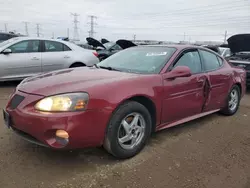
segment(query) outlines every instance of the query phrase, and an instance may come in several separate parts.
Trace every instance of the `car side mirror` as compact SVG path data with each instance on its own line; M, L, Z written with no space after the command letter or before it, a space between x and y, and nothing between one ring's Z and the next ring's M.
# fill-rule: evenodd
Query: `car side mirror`
M3 50L2 53L6 55L10 54L11 52L12 54L12 50L7 48L8 49Z
M176 67L169 72L167 74L166 72L165 79L174 79L182 77L190 77L192 74L190 68L186 66L178 66Z

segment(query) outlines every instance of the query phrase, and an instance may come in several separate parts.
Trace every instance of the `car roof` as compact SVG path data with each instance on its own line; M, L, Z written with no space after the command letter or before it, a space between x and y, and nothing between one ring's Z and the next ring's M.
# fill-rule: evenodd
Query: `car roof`
M180 44L170 44L168 45L142 45L137 47L148 47L146 46L151 47L170 47L175 48L179 50L181 50L189 48L194 48L199 49L210 50L205 47L200 46L196 45Z
M179 51L181 51L187 49L199 49L207 51L209 51L209 52L221 57L222 57L221 55L210 49L205 47L196 45L180 44L170 44L168 45L143 45L132 47L130 48L146 47L166 47L175 48Z
M49 38L37 37L15 37L19 40L44 40L55 41L66 42L68 41L64 41L60 39L53 39Z

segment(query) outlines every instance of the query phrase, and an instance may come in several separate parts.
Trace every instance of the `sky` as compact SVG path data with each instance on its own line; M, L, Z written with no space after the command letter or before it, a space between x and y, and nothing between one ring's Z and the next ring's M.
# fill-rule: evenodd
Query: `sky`
M40 24L39 29L42 37L50 37L67 36L68 27L70 38L74 38L74 18L71 13L78 13L78 31L79 37L83 42L88 35L90 19L88 16L92 15L96 16L94 28L95 32L94 37L98 39L105 38L110 40L125 39L132 40L135 34L137 40L154 40L171 41L175 42L183 40L192 42L197 41L223 41L227 30L227 37L239 33L246 33L250 32L250 0L174 0L170 1L164 0L71 0L69 1L63 0L0 0L0 30L4 31L7 23L7 30L19 32L25 35L25 26L24 22L28 22L28 32L30 36L36 36L37 28L36 24Z

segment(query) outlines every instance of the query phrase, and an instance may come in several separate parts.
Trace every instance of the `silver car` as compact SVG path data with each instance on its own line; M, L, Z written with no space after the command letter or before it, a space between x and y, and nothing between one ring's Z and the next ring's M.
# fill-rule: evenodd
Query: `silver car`
M23 37L16 37L0 43L0 81L21 80L27 77L46 72L62 69L83 66L92 66L100 61L98 59L96 56L95 51L89 50L84 49L72 43L64 41L58 40L37 38Z

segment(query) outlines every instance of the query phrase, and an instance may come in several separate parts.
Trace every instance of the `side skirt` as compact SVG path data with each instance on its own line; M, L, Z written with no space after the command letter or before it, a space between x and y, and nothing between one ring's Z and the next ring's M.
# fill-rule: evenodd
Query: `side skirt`
M156 127L156 131L158 131L171 127L181 124L197 119L214 113L220 111L220 109L216 109L218 110L215 110L207 112L202 113L192 116L176 121L175 122L162 124Z

